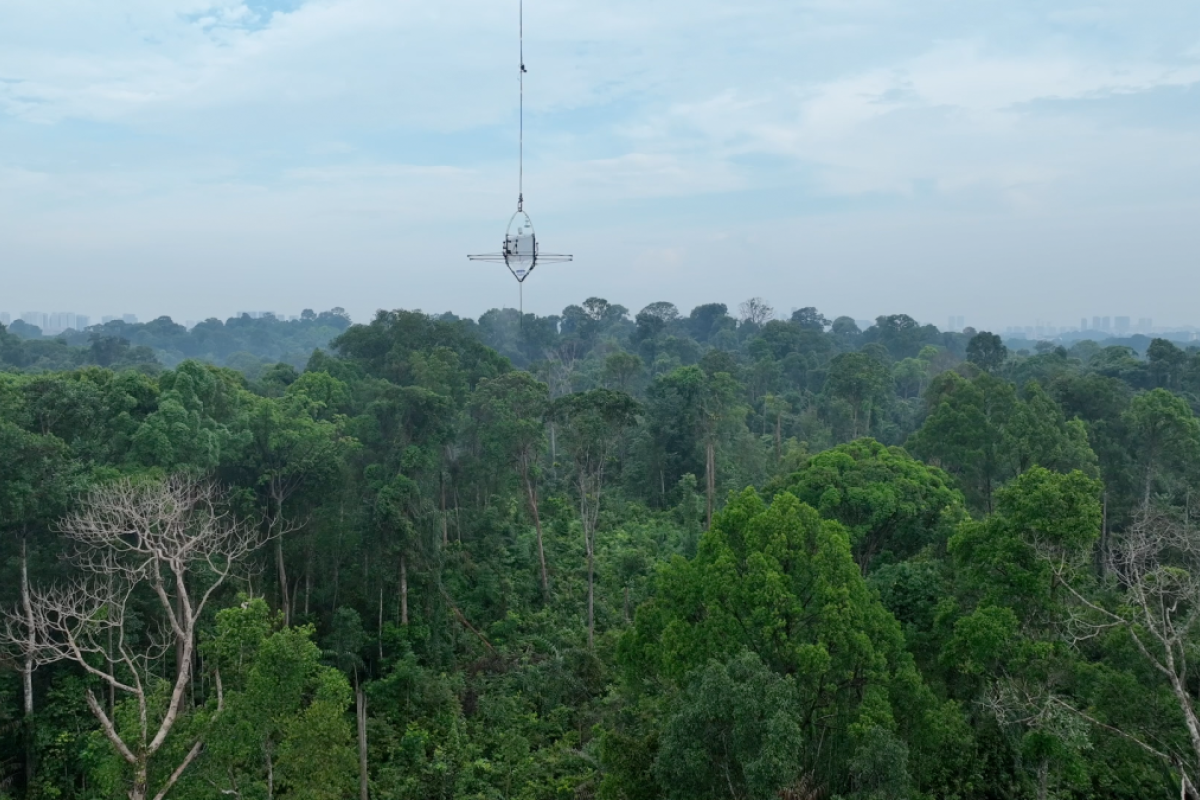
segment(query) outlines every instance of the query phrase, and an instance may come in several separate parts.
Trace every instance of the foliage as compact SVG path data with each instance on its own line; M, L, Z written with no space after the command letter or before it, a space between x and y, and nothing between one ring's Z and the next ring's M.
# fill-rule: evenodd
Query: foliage
M475 320L397 309L355 326L338 309L293 320L242 317L184 328L165 318L137 326L116 322L51 339L18 323L0 335L0 602L11 614L0 665L0 796L89 800L128 794L134 771L99 722L105 715L135 745L143 698L150 723L177 706L179 718L147 763L146 785L179 797L497 800L663 800L676 797L973 799L1198 796L1181 780L1200 773L1189 725L1196 681L1165 663L1186 664L1196 651L1193 485L1200 470L1200 350L1184 341L1047 343L1013 353L991 333L946 333L897 313L865 326L806 307L777 319L778 298L683 309L661 300L635 312L596 296L546 317L495 308ZM166 478L215 481L223 490L209 512L241 518L256 547L236 564L187 558L183 583L137 572L110 643L111 595L76 622L94 649L70 665L31 658L23 600L119 563L80 560L62 531L104 487L157 487ZM94 672L123 647L134 659L109 676L142 692L109 691ZM175 647L170 617L192 620L198 652ZM198 615L177 607L217 586Z

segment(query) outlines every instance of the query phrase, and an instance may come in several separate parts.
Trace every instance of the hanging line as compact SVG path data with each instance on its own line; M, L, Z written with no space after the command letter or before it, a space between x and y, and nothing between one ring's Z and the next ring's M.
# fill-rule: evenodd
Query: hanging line
M523 79L526 72L523 56L523 0L519 0L519 30L520 52L519 77L520 85L519 118L519 181L518 212L523 212Z

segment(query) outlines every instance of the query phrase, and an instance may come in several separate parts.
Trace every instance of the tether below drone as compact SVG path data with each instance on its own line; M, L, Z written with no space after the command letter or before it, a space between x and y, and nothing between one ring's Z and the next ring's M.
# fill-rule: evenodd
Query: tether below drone
M540 262L558 263L571 262L574 256L563 254L541 253L530 216L524 211L523 182L523 81L526 70L523 55L523 0L519 1L519 33L520 47L519 80L520 95L519 108L519 173L517 209L510 220L501 252L468 256L469 260L504 263L521 286Z

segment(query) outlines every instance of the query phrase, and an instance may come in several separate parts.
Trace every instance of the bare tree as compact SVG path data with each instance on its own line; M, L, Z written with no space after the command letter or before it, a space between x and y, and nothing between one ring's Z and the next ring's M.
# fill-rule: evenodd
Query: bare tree
M159 482L141 483L124 480L93 489L79 510L60 523L60 531L77 546L72 558L81 574L69 584L31 591L23 607L6 613L0 643L18 649L36 663L72 662L111 691L136 705L135 723L119 723L112 709L106 709L89 688L85 700L107 739L134 773L127 793L130 800L148 799L151 767L185 709L196 649L198 622L212 596L230 576L236 564L261 542L256 527L244 525L222 507L222 495L214 484L182 476ZM204 747L202 731L160 785L154 799L163 799ZM135 592L150 597L154 616L134 642L129 611ZM216 674L217 715L223 706L220 675ZM167 690L165 706L154 699Z
M774 317L774 310L763 298L755 297L742 302L739 306L739 311L743 322L761 326Z
M1195 655L1200 629L1200 534L1185 521L1162 510L1146 507L1122 536L1116 538L1103 556L1107 576L1114 588L1120 588L1120 603L1109 605L1084 594L1070 577L1075 568L1060 557L1055 560L1057 574L1074 605L1065 627L1069 639L1074 645L1117 627L1126 631L1144 660L1166 680L1188 735L1189 748L1181 752L1139 732L1106 725L1057 697L1050 696L1048 702L1073 710L1076 714L1130 741L1170 764L1179 774L1183 796L1200 800L1200 718L1189 686L1190 657Z

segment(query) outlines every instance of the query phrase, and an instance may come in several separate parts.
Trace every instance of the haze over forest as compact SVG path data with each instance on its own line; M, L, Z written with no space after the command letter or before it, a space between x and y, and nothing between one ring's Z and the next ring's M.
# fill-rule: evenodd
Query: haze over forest
M684 800L874 800L1195 797L1200 766L1193 656L1200 636L1200 567L1192 489L1200 474L1200 346L1145 336L1010 348L995 333L942 331L900 313L865 326L805 306L781 319L765 298L680 310L660 301L635 312L594 296L550 318L496 309L476 319L397 310L356 325L338 308L289 321L245 317L184 328L164 318L136 326L116 321L53 339L0 333L0 671L0 798L207 798L212 797Z

